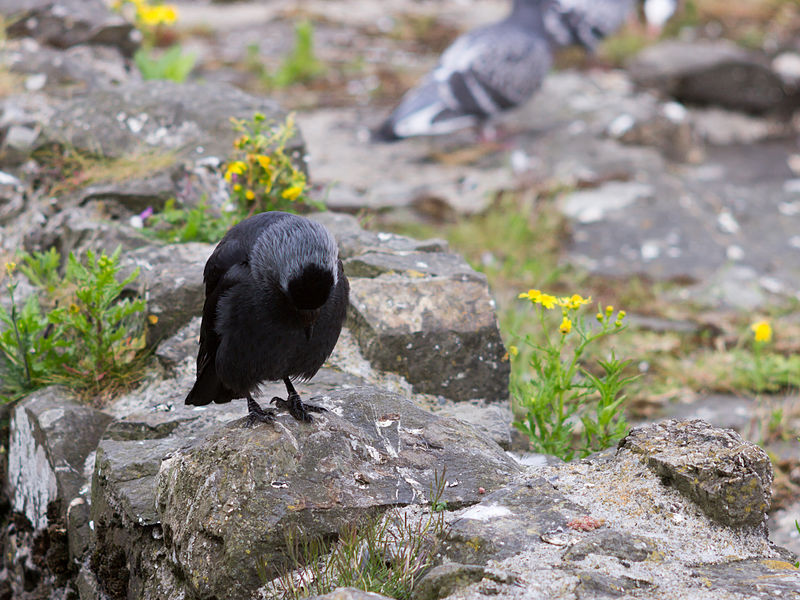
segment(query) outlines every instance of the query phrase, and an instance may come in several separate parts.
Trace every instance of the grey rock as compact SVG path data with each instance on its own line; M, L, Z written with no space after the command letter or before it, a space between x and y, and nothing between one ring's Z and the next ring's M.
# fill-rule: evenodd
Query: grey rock
M42 146L49 142L66 143L78 150L107 157L128 156L148 150L174 154L180 159L195 161L209 156L226 157L232 150L232 143L237 135L230 124L230 117L250 120L255 112L262 112L268 120L283 122L286 114L272 101L256 97L224 84L177 83L165 80L151 80L139 82L129 82L115 87L90 90L58 105L51 119L44 124L39 142ZM303 164L302 139L297 135L287 144L286 151L299 165Z
M120 15L111 11L107 5L100 0L61 0L57 2L50 0L4 0L0 5L0 13L7 18L7 32L10 37L32 37L41 43L63 48L87 43L112 45L118 47L130 57L139 45L138 32Z
M713 589L741 594L749 598L760 598L791 597L798 594L798 570L796 566L785 561L770 559L758 559L751 558L720 563L707 563L691 567L692 575L708 582Z
M415 584L412 594L412 600L438 600L454 593L457 589L481 580L486 572L485 567L478 565L467 565L456 563L446 563L434 567L428 572Z
M155 354L162 366L169 370L174 369L188 358L195 358L198 352L201 317L195 317L188 323L173 335L159 343L156 349Z
M543 478L526 476L518 479L501 489L488 494L480 503L460 511L452 523L443 546L442 554L452 561L467 564L485 564L491 559L498 560L518 554L549 541L553 537L560 537L571 520L585 514L586 510L572 502Z
M65 516L71 501L76 498L88 499L89 464L87 469L87 464L102 434L112 417L96 409L78 404L66 389L55 386L36 391L18 405L13 412L9 445L9 480L13 509L24 514L37 530L48 526L48 506L57 500L61 501L60 516Z
M455 418L465 421L486 435L504 449L509 450L512 444L510 424L513 420L513 415L509 406L496 404L469 402L448 402L437 409L437 414Z
M431 252L407 251L400 253L368 251L346 260L344 264L348 277L360 277L373 278L383 274L396 274L414 278L420 278L426 276L460 276L483 281L483 276L476 273L460 255L442 252Z
M130 64L116 47L102 45L83 44L64 49L53 48L36 44L21 44L17 51L9 53L9 67L12 72L27 76L26 84L29 88L34 78L43 78L41 85L36 87L55 94L62 94L66 87L73 93L77 90L114 85L131 80L140 80L138 69L131 69Z
M590 554L615 557L621 560L633 562L640 562L653 557L659 546L654 540L646 536L627 535L617 531L602 529L590 532L567 550L562 557L566 560L575 561L581 561Z
M125 254L121 262L120 277L124 277L138 267L140 272L137 280L130 284L131 291L146 299L148 316L153 315L158 321L148 327L147 337L150 344L154 344L173 334L190 321L193 317L201 314L204 300L203 273L205 263L214 248L210 244L187 243L162 246L147 246Z
M342 587L323 595L318 595L310 596L307 600L391 600L383 595L351 587Z
M348 324L359 343L362 353L377 368L399 374L411 383L415 392L440 395L453 400L485 399L490 402L506 402L508 395L509 361L499 333L492 300L484 277L474 273L470 275L408 278L387 274L376 278L352 278L350 296L351 308Z
M763 527L770 502L773 473L771 463L766 453L756 445L746 441L735 431L717 429L702 420L680 421L670 420L660 423L634 429L620 442L620 446L642 456L642 460L669 485L673 486L692 500L711 518L730 527Z
M104 203L93 201L81 206L72 206L67 210L55 210L36 228L25 232L25 245L28 250L45 250L54 246L65 257L70 251L82 256L89 248L95 253L103 251L110 254L119 247L126 251L140 248L151 245L152 241L123 221L110 219Z
M0 224L5 225L21 213L25 206L26 202L26 186L16 177L8 173L0 172Z
M705 42L688 42L669 40L647 48L636 56L629 66L630 75L640 85L657 87L664 93L684 102L716 105L726 108L756 113L761 113L784 109L791 100L780 77L757 55L724 40Z
M519 469L494 443L486 441L468 426L420 410L401 397L373 388L352 388L316 399L331 412L315 415L315 424L307 425L280 417L280 425L243 428L238 424L215 433L190 449L176 452L163 463L158 477L157 508L175 566L183 575L192 594L200 596L224 595L245 596L261 585L255 566L260 561L270 578L285 561L284 534L297 529L305 535L328 538L361 515L394 506L425 502L437 476L446 465L448 482L441 499L454 507L479 501L479 487L496 490Z
M591 571L577 570L573 572L578 578L579 584L575 590L578 600L592 600L604 598L616 598L635 593L641 593L643 589L655 587L651 582L632 578L627 576L615 576Z
M325 225L335 236L339 245L340 257L344 260L373 252L384 253L390 252L402 255L406 253L427 253L446 252L448 248L447 241L440 239L418 240L408 237L386 232L375 232L364 229L355 218L347 214L332 212L310 214L309 217Z

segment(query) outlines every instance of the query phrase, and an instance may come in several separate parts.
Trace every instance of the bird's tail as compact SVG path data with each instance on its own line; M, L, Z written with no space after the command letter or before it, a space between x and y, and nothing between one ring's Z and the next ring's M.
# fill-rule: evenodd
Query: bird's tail
M217 376L213 369L206 368L201 370L198 375L194 385L188 394L185 400L185 404L189 405L202 406L207 405L213 402L221 403L228 402L232 399L230 392L222 383Z
M389 117L383 122L381 126L371 131L371 141L376 142L383 142L387 143L394 142L403 139L395 132L393 120Z

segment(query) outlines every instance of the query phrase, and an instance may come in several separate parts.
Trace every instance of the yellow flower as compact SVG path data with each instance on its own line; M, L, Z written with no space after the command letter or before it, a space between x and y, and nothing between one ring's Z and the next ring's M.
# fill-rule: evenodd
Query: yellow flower
M560 332L565 335L571 331L572 327L572 321L565 316L563 319L561 324L559 328Z
M754 333L754 338L756 342L769 342L772 337L772 329L770 323L766 321L760 321L751 325L751 329Z
M70 313L75 314L79 313L80 309L77 304L73 303L70 303L69 310Z
M6 262L5 264L5 268L9 276L11 276L14 272L15 271L17 266L15 262Z
M602 323L604 319L604 317L603 313L599 312L596 315L596 317L597 321Z
M230 182L233 174L239 175L244 173L246 171L247 167L246 163L242 161L234 161L229 164L227 168L224 176L226 181Z
M518 297L521 299L526 298L534 302L541 296L541 291L537 289L531 289L527 292L520 293Z
M534 301L544 306L547 310L552 309L556 305L557 299L556 297L548 294L542 294Z
M149 315L148 316L148 322L152 325L153 325L157 324L158 320L159 320L157 315L151 314Z
M253 190L249 189L245 191L245 196L247 200L252 200L255 198L255 194Z
M261 154L254 156L260 166L265 170L269 170L271 161L272 161L271 157Z
M177 10L174 6L166 4L150 6L141 3L138 7L138 15L140 20L144 25L151 26L156 26L161 24L165 24L169 25L175 23L178 17Z
M612 305L608 305L605 309L606 315L610 316L613 312L614 308Z
M233 188L234 192L240 192L242 189L242 185L238 183L237 183L233 185Z
M567 309L578 309L581 305L586 304L591 301L591 297L585 299L578 294L574 294L570 297L561 297L558 301L558 305Z
M284 190L281 195L283 199L287 199L293 202L303 191L302 186L298 185L293 185Z
M517 347L513 345L509 345L508 350L510 355L514 357L518 356L519 352L518 348Z

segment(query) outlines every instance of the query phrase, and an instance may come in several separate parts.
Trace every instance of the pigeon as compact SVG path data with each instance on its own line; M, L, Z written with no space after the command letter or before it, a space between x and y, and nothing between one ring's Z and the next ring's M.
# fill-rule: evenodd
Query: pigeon
M373 141L394 141L414 136L447 134L468 127L482 127L490 117L521 104L529 99L538 89L552 64L552 50L558 47L580 45L593 52L599 41L616 31L635 10L636 0L513 0L511 14L502 21L470 31L460 36L443 52L437 65L420 83L405 94L396 108L373 133ZM676 0L643 0L647 18L659 18L662 25L674 11Z
M579 45L592 52L596 49L598 43L621 27L628 19L636 7L636 0L557 0L546 7L543 17L546 31L553 45L560 47Z
M310 412L323 412L323 408L303 403L293 385L292 380L307 380L313 377L334 349L345 319L349 295L349 282L344 274L335 239L323 225L298 215L274 211L253 215L231 228L221 240L206 263L204 271L205 297L200 333L196 380L185 400L185 404L199 406L246 397L248 409L247 425L275 420L275 411L262 409L253 397L253 393L264 381L284 381L288 395L287 399L276 397L271 401L300 421L311 422Z
M591 52L595 50L599 42L615 32L626 22L635 11L637 3L642 5L645 19L652 31L659 31L676 10L678 0L622 0L557 0L545 7L543 17L546 31L553 45L559 47L579 45Z
M435 69L418 85L405 94L397 107L374 133L373 138L379 141L392 141L413 136L446 134L466 127L483 125L489 117L523 103L539 88L552 63L552 55L543 20L543 7L556 0L514 0L510 15L499 22L472 30L458 37L443 53Z

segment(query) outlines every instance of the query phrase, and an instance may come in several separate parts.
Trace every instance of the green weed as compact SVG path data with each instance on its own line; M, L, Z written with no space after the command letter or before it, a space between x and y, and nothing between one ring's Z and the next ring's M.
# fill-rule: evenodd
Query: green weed
M183 243L195 241L209 243L216 243L222 238L229 228L233 226L240 216L234 212L223 212L217 217L210 212L206 202L191 208L178 208L174 199L170 199L166 203L163 210L149 217L146 232L151 232L158 238L171 243Z
M297 83L305 83L322 74L325 70L324 64L315 57L313 46L313 26L310 21L304 20L295 24L295 33L294 46L273 75L266 74L265 80L269 87L277 89L282 89Z
M268 597L294 600L310 595L325 594L339 587L352 587L385 595L400 600L410 599L415 584L434 563L436 551L445 529L442 497L445 481L443 472L441 477L437 477L430 501L430 510L417 519L392 511L376 516L368 516L355 523L347 525L339 534L338 539L332 547L320 539L310 539L297 534L286 536L289 550L290 568L269 584Z
M63 278L58 278L56 253L19 254L33 283L54 308L43 308L37 293L32 294L21 308L14 297L19 282L15 280L16 263L5 264L9 279L7 285L11 305L10 312L0 305L0 321L5 327L0 334L0 370L3 374L1 393L6 400L14 399L40 387L55 383L65 384L86 398L99 398L117 389L129 386L140 378L144 349L143 319L144 301L140 299L120 299L123 288L138 276L138 269L123 280L117 280L119 248L110 256L88 251L84 263L70 253ZM61 296L66 290L72 290L66 299Z
M197 57L194 52L184 52L180 44L175 44L161 52L152 48L142 47L134 54L134 61L141 73L143 79L148 80L160 79L178 82L185 82L194 67Z
M619 333L624 329L623 320L625 313L620 310L613 319L613 306L598 312L599 330L587 326L579 312L582 306L590 301L578 295L559 298L533 290L520 296L529 299L536 308L545 341L537 342L527 335L525 341L530 350L527 377L513 377L510 389L517 408L524 415L513 423L516 428L528 435L535 451L558 456L565 460L571 460L576 452L583 456L610 446L624 435L628 426L623 414L623 407L626 397L621 391L637 377L626 377L622 374L631 361L618 361L612 352L609 360L597 360L601 373L597 374L581 366L581 360L588 346L601 338ZM561 321L556 333L550 333L553 329L549 311L557 306L561 308ZM582 441L576 442L575 426L578 418L583 426ZM518 349L512 345L510 352L512 356L518 356Z

